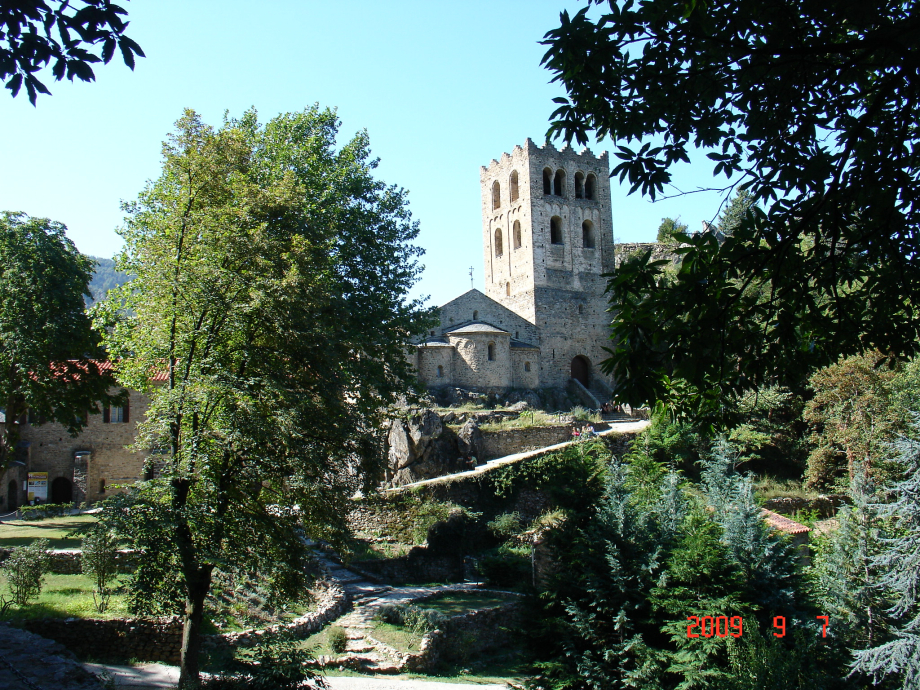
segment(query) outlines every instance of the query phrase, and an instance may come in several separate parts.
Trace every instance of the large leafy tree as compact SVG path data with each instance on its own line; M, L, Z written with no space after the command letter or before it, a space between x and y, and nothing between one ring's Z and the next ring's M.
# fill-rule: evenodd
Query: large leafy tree
M51 95L46 86L36 76L50 64L53 78L60 82L65 76L72 81L76 77L83 81L92 81L96 77L91 65L98 62L108 63L118 48L125 63L133 70L136 55L145 56L140 46L124 34L128 24L123 18L127 13L123 8L109 0L3 0L0 4L0 77L15 98L24 85L31 103L35 105L38 93Z
M673 280L662 280L663 264L643 256L626 263L611 284L616 347L607 368L616 372L618 397L633 404L664 399L678 409L715 412L744 391L766 384L802 383L813 368L874 348L892 357L906 357L920 348L920 316L913 301L920 288L918 194L920 83L917 79L920 18L915 4L901 1L731 0L720 2L657 0L610 2L607 9L592 11L602 0L589 0L587 7L573 16L563 13L560 26L547 34L545 63L568 93L554 113L550 132L584 143L590 131L620 144L615 174L652 199L662 192L675 165L688 161L691 148L701 149L714 162L713 175L723 176L726 197L734 187L747 190L750 204L724 242L700 235L680 249L681 266Z
M336 151L336 113L314 107L260 124L253 110L214 129L187 110L163 147L163 173L126 207L125 248L118 260L119 269L136 276L97 309L109 327L111 349L121 355L118 374L124 384L151 392L151 410L142 426L143 442L166 459L163 475L118 499L103 519L147 554L138 567L134 600L149 608L174 606L177 595L184 621L180 684L198 684L198 654L204 604L216 567L268 574L279 597L300 586L305 550L301 534L334 540L344 535L345 500L376 467L381 416L409 387L412 375L405 353L410 338L426 326L428 314L406 294L417 277L419 249L409 244L419 230L409 214L405 192L374 179L366 132L360 133ZM152 372L162 372L165 384L150 386Z
M60 422L75 436L85 425L87 412L99 413L99 404L117 401L117 395L108 391L115 381L101 372L96 359L103 356L100 336L93 328L84 308L84 300L93 271L93 260L80 254L65 234L65 225L47 219L33 218L21 213L3 212L0 216L0 407L4 412L4 420L0 428L0 471L8 465L20 436L19 423L30 409L35 418Z

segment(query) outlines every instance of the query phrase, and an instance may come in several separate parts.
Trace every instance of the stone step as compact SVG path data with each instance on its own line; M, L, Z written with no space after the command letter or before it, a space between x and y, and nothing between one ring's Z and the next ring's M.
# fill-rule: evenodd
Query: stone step
M354 654L365 654L374 651L374 647L363 641L349 640L346 647L346 652Z

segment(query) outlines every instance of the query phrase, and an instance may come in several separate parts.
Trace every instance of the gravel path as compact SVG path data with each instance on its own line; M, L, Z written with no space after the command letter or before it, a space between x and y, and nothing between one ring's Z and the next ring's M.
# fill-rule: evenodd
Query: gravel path
M481 690L508 690L508 686L504 684L481 684L447 683L432 681L413 680L390 678L331 677L326 679L327 683L332 690Z
M0 690L102 690L102 686L96 677L86 671L62 645L23 630L0 624Z

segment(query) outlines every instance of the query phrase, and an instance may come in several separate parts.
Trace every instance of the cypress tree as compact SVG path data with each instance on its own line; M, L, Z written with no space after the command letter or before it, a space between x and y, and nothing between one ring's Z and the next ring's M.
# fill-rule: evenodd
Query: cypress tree
M906 690L920 688L920 578L920 444L912 440L903 438L895 444L898 451L896 462L903 470L903 479L893 484L889 493L893 500L887 503L873 504L880 518L888 523L889 534L881 537L881 549L871 557L871 563L881 574L879 585L890 597L891 605L886 612L892 623L892 638L882 644L854 652L853 670L871 675L874 683L880 677L896 677L900 682L900 687ZM920 430L920 424L914 423L915 432Z

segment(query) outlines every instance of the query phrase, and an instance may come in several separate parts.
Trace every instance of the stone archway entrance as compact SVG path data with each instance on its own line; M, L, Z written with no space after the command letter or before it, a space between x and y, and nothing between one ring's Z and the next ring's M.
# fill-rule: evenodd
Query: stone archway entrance
M581 384L587 388L589 385L590 380L589 376L590 368L590 364L586 357L580 355L573 358L571 364L571 378L578 380Z
M63 477L58 477L51 482L51 495L50 502L57 504L68 504L73 502L73 496L72 483L67 479Z
M11 480L8 485L7 502L7 509L11 511L18 509L17 483L15 480Z

